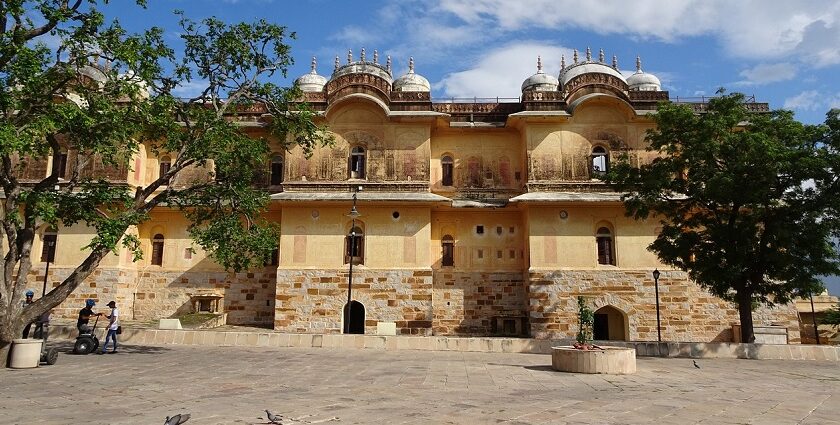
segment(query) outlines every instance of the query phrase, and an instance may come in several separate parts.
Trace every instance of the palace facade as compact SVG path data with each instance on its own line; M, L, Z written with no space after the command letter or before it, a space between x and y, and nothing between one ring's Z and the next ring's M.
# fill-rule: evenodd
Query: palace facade
M281 224L278 254L262 269L227 274L187 237L185 220L178 212L158 207L151 220L132 230L143 240L144 259L135 263L126 249L105 259L99 269L55 312L72 318L85 299L116 300L127 319L148 320L199 311L223 313L228 324L260 325L291 333L342 333L346 323L353 333L424 335L490 335L573 338L577 331L577 296L584 296L596 310L595 339L647 341L657 340L655 289L658 285L663 341L731 341L738 318L737 308L700 288L682 272L667 268L646 248L659 232L657 220L639 221L626 217L619 196L598 179L618 153L626 153L639 164L653 159L645 149L645 136L658 103L670 99L655 76L643 71L637 58L636 73L626 77L602 55L575 55L556 77L545 73L538 59L537 72L523 81L520 99L431 100L429 82L410 65L407 74L394 78L389 57L383 66L375 52L370 61L363 50L358 60L350 54L328 77L318 75L313 58L312 71L296 81L336 140L333 146L318 148L307 158L298 147L286 152L277 144L261 185L272 197L266 217ZM77 226L43 232L34 247L44 253L32 281L40 289L46 259L56 250L47 280L57 284L84 257L91 230ZM132 186L154 180L172 159L143 149L125 170L109 170L109 178ZM786 328L789 342L799 342L799 322L794 305L755 311L755 325ZM263 112L258 105L238 117L247 131L261 135ZM73 160L69 155L27 170L34 179ZM346 317L350 273L353 299L350 317ZM756 110L768 110L767 104L749 103ZM656 269L662 272L656 283L651 273ZM704 102L690 103L702 113Z

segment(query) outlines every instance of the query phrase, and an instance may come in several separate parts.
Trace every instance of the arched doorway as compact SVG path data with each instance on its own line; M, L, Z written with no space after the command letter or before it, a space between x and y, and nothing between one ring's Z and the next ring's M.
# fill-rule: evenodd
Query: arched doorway
M595 340L627 340L627 324L623 312L615 307L609 306L605 306L594 312L594 324L593 335Z
M351 303L352 308L350 313L349 322L349 334L365 334L365 308L363 304L354 300ZM344 315L345 321L348 321L348 311L347 304L344 305Z

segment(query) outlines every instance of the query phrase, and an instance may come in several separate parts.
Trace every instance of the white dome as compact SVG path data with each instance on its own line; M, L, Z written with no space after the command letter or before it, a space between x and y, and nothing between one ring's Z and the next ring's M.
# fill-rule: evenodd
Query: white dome
M522 92L529 91L557 91L559 87L559 80L552 76L544 73L542 69L541 58L538 56L538 68L537 73L527 78L522 84L521 88Z
M322 92L327 82L327 78L316 73L316 59L314 56L312 60L310 72L301 76L294 81L303 92Z
M338 56L336 56L335 63L335 69L330 79L334 79L344 75L361 73L374 75L386 80L390 85L393 81L390 69L390 55L388 59L387 67L384 67L378 63L378 53L374 50L374 61L370 62L366 60L364 47L361 52L360 61L352 61L352 51L348 51L347 59L348 63L340 66Z
M604 62L604 55L602 49L599 54L599 59L597 62L592 60L590 48L586 49L586 60L578 63L578 52L574 49L574 63L569 66L565 66L565 60L563 60L559 76L559 80L562 86L566 86L569 81L580 75L591 73L600 73L613 76L626 83L624 76L617 70L617 64L614 57L612 68Z
M393 84L393 90L401 92L430 92L430 82L424 77L415 73L414 68L413 56L409 62L409 72L398 78Z
M639 57L637 57L636 64L636 72L627 78L627 82L630 90L635 91L661 91L661 82L655 75L643 72L641 68L641 61Z

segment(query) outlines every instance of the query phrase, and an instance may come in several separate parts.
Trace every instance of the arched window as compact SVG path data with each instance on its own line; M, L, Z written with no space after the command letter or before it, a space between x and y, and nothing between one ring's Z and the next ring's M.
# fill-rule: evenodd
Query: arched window
M592 161L591 170L593 176L601 175L605 174L608 170L609 166L609 153L603 146L597 146L593 148L591 157Z
M351 149L350 157L349 162L349 171L351 179L365 179L365 149L360 146L356 146Z
M612 234L607 227L600 227L597 232L596 238L598 261L599 264L610 265L615 265L615 254Z
M151 264L153 265L162 266L163 253L164 249L164 236L161 234L157 234L153 236L152 247L152 253Z
M271 160L270 173L270 185L280 185L283 181L283 160L282 156L278 154L273 156Z
M41 262L54 262L55 258L55 254L57 241L57 233L56 229L51 227L44 232L43 239L43 244L41 256Z
M446 235L441 239L442 249L442 266L454 266L454 238L450 235Z
M345 254L345 264L353 260L353 264L364 264L364 232L361 227L357 226L352 228L346 239Z
M454 162L451 156L446 155L442 157L441 161L442 171L442 186L453 186L454 168Z
M52 168L52 174L56 175L57 177L62 179L66 177L66 172L68 155L66 151L61 151L58 155L53 157Z
M170 171L171 165L171 160L169 156L165 156L160 159L159 168L159 177L163 176Z

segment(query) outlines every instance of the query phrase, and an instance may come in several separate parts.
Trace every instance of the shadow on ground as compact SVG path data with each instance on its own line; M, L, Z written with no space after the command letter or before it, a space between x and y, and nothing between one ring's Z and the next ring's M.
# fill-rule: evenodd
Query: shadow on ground
M172 351L170 348L156 346L134 345L124 345L120 344L118 347L118 354L122 353L129 354L148 354L157 355ZM70 355L77 355L73 353L73 349L75 341L59 341L53 342L48 342L48 347L54 347L58 349L60 353Z

